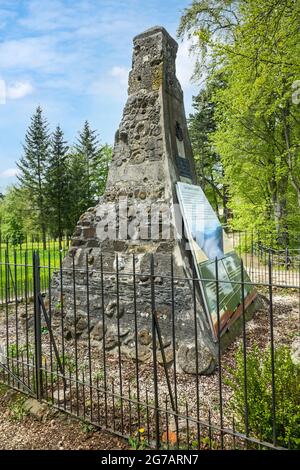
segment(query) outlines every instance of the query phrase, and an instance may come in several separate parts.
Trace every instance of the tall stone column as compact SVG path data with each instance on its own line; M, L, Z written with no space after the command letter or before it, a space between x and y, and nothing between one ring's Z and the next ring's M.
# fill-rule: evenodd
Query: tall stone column
M151 349L151 320L153 309L151 294L153 287L150 274L151 256L154 262L155 309L166 349L172 362L172 326L175 325L177 362L184 371L191 373L210 373L215 367L216 347L202 303L198 287L193 281L192 257L181 234L181 223L177 223L178 209L175 185L178 180L196 184L194 163L185 114L182 89L176 76L175 63L178 45L163 27L155 27L134 38L132 69L129 75L128 99L124 109L122 120L115 136L115 144L106 189L97 206L88 210L80 219L73 238L70 251L64 262L64 307L66 311L66 336L71 338L74 331L72 312L72 294L71 269L74 260L77 271L77 308L82 319L86 315L85 268L89 269L90 308L93 332L101 330L101 314L105 312L107 329L106 336L112 352L120 340L123 353L134 359L134 313L138 316L139 345L143 358L148 357L147 348ZM137 302L134 306L132 276L124 276L133 271L133 262L136 273L136 286ZM105 271L103 283L105 295L103 306L101 295L101 268ZM57 295L59 280L57 275L53 282L53 296ZM124 334L121 339L117 337L117 318ZM120 305L116 301L116 275L118 279ZM175 279L172 285L171 274L171 260L172 260ZM86 336L86 331L82 331L82 337Z

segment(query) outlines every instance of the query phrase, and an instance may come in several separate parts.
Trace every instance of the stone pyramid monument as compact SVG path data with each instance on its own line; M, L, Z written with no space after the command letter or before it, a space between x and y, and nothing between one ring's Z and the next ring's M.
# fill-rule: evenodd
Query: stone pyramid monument
M63 263L63 298L65 312L65 333L67 340L75 336L84 339L89 334L93 341L105 342L105 349L112 351L119 349L125 356L135 359L135 342L138 341L138 358L144 362L151 357L152 339L151 321L154 308L160 328L167 362L173 363L175 351L178 366L185 372L206 374L212 372L216 364L217 348L197 285L193 280L193 260L185 239L181 234L175 184L180 181L196 184L194 163L185 114L182 89L176 75L175 63L178 45L163 27L154 27L134 38L132 69L129 75L128 98L119 128L116 133L114 149L106 189L97 206L88 210L80 219L73 238L70 251ZM76 318L74 318L72 271L74 265L76 269ZM58 295L60 280L57 274L53 280L53 302ZM155 308L153 304L153 289L155 289ZM87 281L89 292L89 298L87 306ZM87 307L90 319L87 323Z

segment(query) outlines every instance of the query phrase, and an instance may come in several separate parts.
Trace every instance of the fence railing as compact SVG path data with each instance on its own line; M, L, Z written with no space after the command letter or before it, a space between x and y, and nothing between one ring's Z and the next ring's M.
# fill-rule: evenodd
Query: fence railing
M51 273L56 269L58 269L69 248L70 242L69 238L65 238L60 241L57 239L47 238L45 247L39 238L30 238L16 244L12 244L8 238L1 238L1 232L0 235L0 304L4 302L14 302L25 298L25 296L32 297L34 292L33 273L28 267L32 262L34 252L39 253L40 261L43 266L48 266ZM47 292L48 280L48 273L41 271L41 288L43 292Z
M235 249L242 258L246 269L253 282L269 282L269 263L271 263L272 269L272 282L282 285L299 285L300 261L300 239L291 246L280 247L272 238L268 233L264 234L251 232L229 232L228 235Z
M37 250L28 250L19 258L6 250L0 260L1 286L0 327L0 377L2 381L81 419L131 440L136 447L195 449L241 449L294 448L298 446L300 417L295 416L299 409L299 385L291 380L291 373L295 378L300 371L292 356L299 333L299 314L300 290L299 277L289 278L289 284L275 275L270 251L260 279L255 278L251 283L259 294L260 303L252 319L246 322L245 293L249 281L240 283L241 326L239 335L224 351L220 340L215 343L217 365L204 375L197 373L204 354L203 344L199 342L203 307L198 294L199 283L208 282L193 275L179 277L174 271L174 259L166 260L170 269L163 273L156 270L155 256L149 256L149 265L142 270L136 269L135 256L123 265L120 254L87 255L85 261L77 265L76 255L70 256L68 263L64 263L61 250L54 264L50 256L42 258ZM216 276L215 302L217 311L221 309L220 296L225 282ZM183 334L189 334L190 353L185 354L177 346ZM186 325L182 317L183 307L194 313L193 321ZM254 275L253 259L248 265L244 255L244 264L250 275ZM183 298L184 287L190 289L191 295Z

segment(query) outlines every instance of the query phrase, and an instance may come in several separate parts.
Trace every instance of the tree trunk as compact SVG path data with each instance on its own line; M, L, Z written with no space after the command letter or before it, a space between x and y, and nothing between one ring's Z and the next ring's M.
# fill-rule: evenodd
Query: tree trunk
M229 208L228 207L229 196L228 195L228 188L225 184L223 187L223 196L222 201L223 205L223 209L224 223L227 224L229 220L232 216L232 214Z
M43 249L46 250L47 248L46 232L46 226L43 222L42 227L42 237Z
M287 203L285 193L275 195L273 199L273 205L274 217L277 239L279 245L283 246L287 246L289 241L288 230L286 219L287 213Z

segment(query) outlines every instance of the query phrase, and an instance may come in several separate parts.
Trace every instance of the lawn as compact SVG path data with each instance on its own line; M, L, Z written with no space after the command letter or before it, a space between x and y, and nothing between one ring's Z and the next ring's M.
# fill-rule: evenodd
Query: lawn
M58 241L47 241L46 250L40 242L32 242L20 245L14 245L7 243L0 243L0 301L12 301L18 298L24 298L33 294L33 253L38 252L40 259L40 271L41 291L47 291L51 277L54 270L60 268L60 258L63 259L68 249L68 241L63 241L61 250L60 250Z

